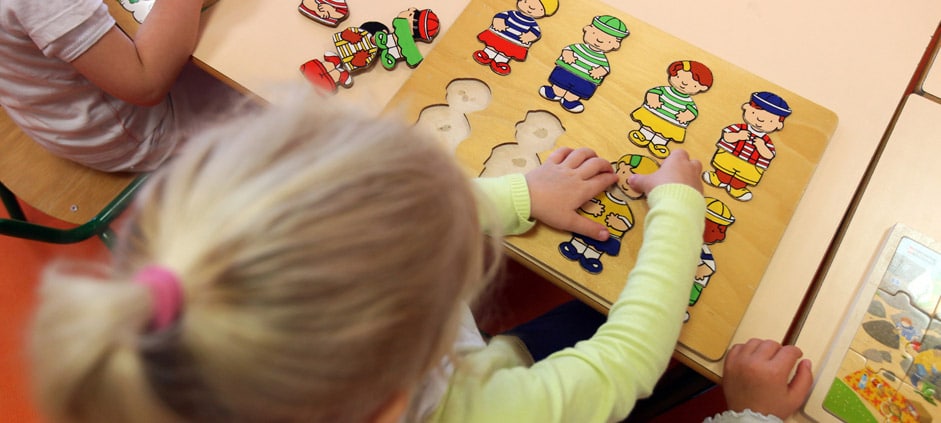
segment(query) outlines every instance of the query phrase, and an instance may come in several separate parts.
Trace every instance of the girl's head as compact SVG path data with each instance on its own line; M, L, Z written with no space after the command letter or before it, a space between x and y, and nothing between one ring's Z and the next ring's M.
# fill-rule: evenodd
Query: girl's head
M143 421L177 419L197 421L370 421L393 404L404 404L411 390L448 350L456 325L458 305L486 278L485 258L495 245L481 235L474 195L465 174L433 140L395 120L372 117L309 97L253 116L238 116L189 140L183 153L151 177L140 196L113 264L102 268L59 264L46 272L31 341L36 387L42 406L52 419L88 421ZM148 329L155 303L146 286L132 282L141 270L155 265L177 279L183 292L178 316L163 330Z
M672 87L688 95L694 95L708 90L713 84L713 75L710 69L700 62L684 60L671 63L668 67L669 82Z

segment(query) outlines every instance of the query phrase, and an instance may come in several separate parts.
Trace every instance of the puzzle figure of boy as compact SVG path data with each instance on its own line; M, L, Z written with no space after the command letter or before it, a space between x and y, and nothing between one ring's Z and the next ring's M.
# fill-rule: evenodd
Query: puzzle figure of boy
M563 109L573 113L580 113L585 109L582 100L590 99L611 70L606 54L619 48L623 39L628 37L630 33L624 22L614 16L604 15L594 17L591 23L583 28L583 43L572 44L564 48L555 63L555 67L548 79L551 85L545 85L539 88L539 94L546 99L560 102Z
M710 69L700 62L685 60L672 62L667 69L668 85L651 88L647 91L644 104L631 113L631 118L640 125L640 129L630 131L628 137L633 144L647 148L657 158L666 158L670 151L667 145L671 141L679 143L684 142L687 126L699 116L699 111L692 97L709 89L713 83L713 75Z
M350 27L334 34L333 39L336 52L330 51L324 53L323 60L311 59L300 66L301 73L315 86L329 92L336 92L338 86L349 88L353 83L352 75L370 67L377 55L378 49L373 40L374 34L387 29L383 24L376 22L368 22L358 27Z
M651 174L659 168L659 164L652 158L640 155L628 154L621 157L614 165L618 179L616 183L580 207L579 213L606 226L610 234L608 241L600 241L574 233L570 240L559 244L560 253L570 260L577 260L582 268L593 275L603 271L603 265L600 259L605 254L618 256L623 236L633 227L634 221L633 213L628 202L643 197L643 193L635 190L629 185L628 180L632 174Z
M705 197L706 209L705 223L703 237L703 243L700 258L700 262L697 268L690 296L689 303L690 308L697 303L717 268L715 258L709 246L725 240L728 227L735 222L735 218L728 206L719 200L711 197ZM687 311L684 321L690 319Z
M345 0L302 0L297 9L302 15L327 26L336 27L340 21L344 20L349 15L349 8Z
M485 48L474 52L473 56L475 61L483 65L489 65L493 72L502 76L508 75L511 71L509 63L511 59L519 61L524 61L528 55L528 50L541 36L541 29L535 20L552 15L557 12L559 5L559 0L518 0L516 9L497 13L493 18L490 27L479 33L477 38L485 44Z
M775 148L768 134L783 129L784 121L792 112L785 100L772 92L756 92L751 95L750 101L742 105L744 123L733 124L724 128L711 163L715 170L703 172L703 180L711 186L725 189L734 198L741 201L747 201L753 199L753 193L746 187L755 185L759 182L775 156Z
M382 31L375 34L375 41L379 49L380 61L385 69L392 70L398 61L405 61L408 66L413 68L419 65L424 59L416 44L416 40L429 43L439 34L440 24L437 15L430 9L418 9L413 7L401 12L392 22L393 28L392 32Z

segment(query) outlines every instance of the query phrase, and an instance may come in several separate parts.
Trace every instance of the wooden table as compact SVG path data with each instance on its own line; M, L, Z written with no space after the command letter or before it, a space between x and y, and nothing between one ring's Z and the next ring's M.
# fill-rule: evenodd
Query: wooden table
M663 3L653 2L631 3L607 1L610 5L766 79L772 81L830 109L840 117L840 124L769 264L760 285L733 340L737 342L756 337L784 340L810 285L820 278L816 274L857 188L941 16L941 4L931 0L915 0L902 7L873 0L821 2L800 0L783 5L742 0L721 0L705 6L700 2ZM275 100L284 83L301 80L298 65L330 49L332 29L313 23L296 12L297 1L223 0L205 12L202 37L193 57L204 67L246 91L268 100ZM354 5L346 25L374 19L386 23L401 10L411 6L432 7L437 13L446 32L468 1L434 2L377 1L367 6ZM356 77L354 89L340 91L340 96L368 101L382 109L410 75L406 66L390 72L378 68ZM709 361L680 346L677 357L715 380L721 376L721 361ZM435 44L419 46L427 52Z

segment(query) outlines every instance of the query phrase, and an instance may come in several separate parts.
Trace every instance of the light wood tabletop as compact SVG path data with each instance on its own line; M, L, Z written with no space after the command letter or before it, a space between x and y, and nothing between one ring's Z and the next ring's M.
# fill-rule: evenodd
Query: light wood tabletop
M808 405L807 414L818 420L836 420L820 408L836 369L846 350L829 351L844 323L852 332L862 321L848 322L844 319L875 260L883 243L894 225L903 224L936 240L941 240L941 228L938 224L937 210L941 209L941 188L933 181L937 171L936 163L931 159L936 151L941 152L937 134L941 134L941 104L919 95L910 95L905 101L904 106L846 227L832 261L822 279L822 283L798 337L796 343L814 363L818 378L817 386ZM871 292L868 297L858 299L867 303L872 297Z
M941 17L941 3L930 0L916 0L900 6L872 0L823 2L799 0L784 5L740 0L723 0L715 2L652 2L630 3L606 1L609 5L751 73L772 82L835 112L840 122L798 204L765 271L732 341L739 342L755 337L784 340L817 273L869 163L882 138ZM269 101L275 101L285 84L302 81L299 65L330 50L333 29L315 23L297 13L298 1L222 0L204 12L202 35L193 58L207 69L236 86ZM374 20L388 23L399 11L412 6L434 8L445 34L469 1L427 3L398 1L353 3L350 15L340 26ZM355 76L354 87L339 92L342 97L368 101L383 109L409 77L410 69L401 65L394 71L375 69ZM722 360L709 360L679 345L677 357L711 378L720 378ZM427 54L437 43L418 45Z

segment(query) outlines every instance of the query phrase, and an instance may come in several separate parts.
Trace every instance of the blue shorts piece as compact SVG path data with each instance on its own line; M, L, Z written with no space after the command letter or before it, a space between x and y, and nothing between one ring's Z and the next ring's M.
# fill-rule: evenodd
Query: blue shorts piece
M556 66L549 76L549 82L577 96L582 99L590 99L596 91L598 86L592 82L573 74L562 67Z

